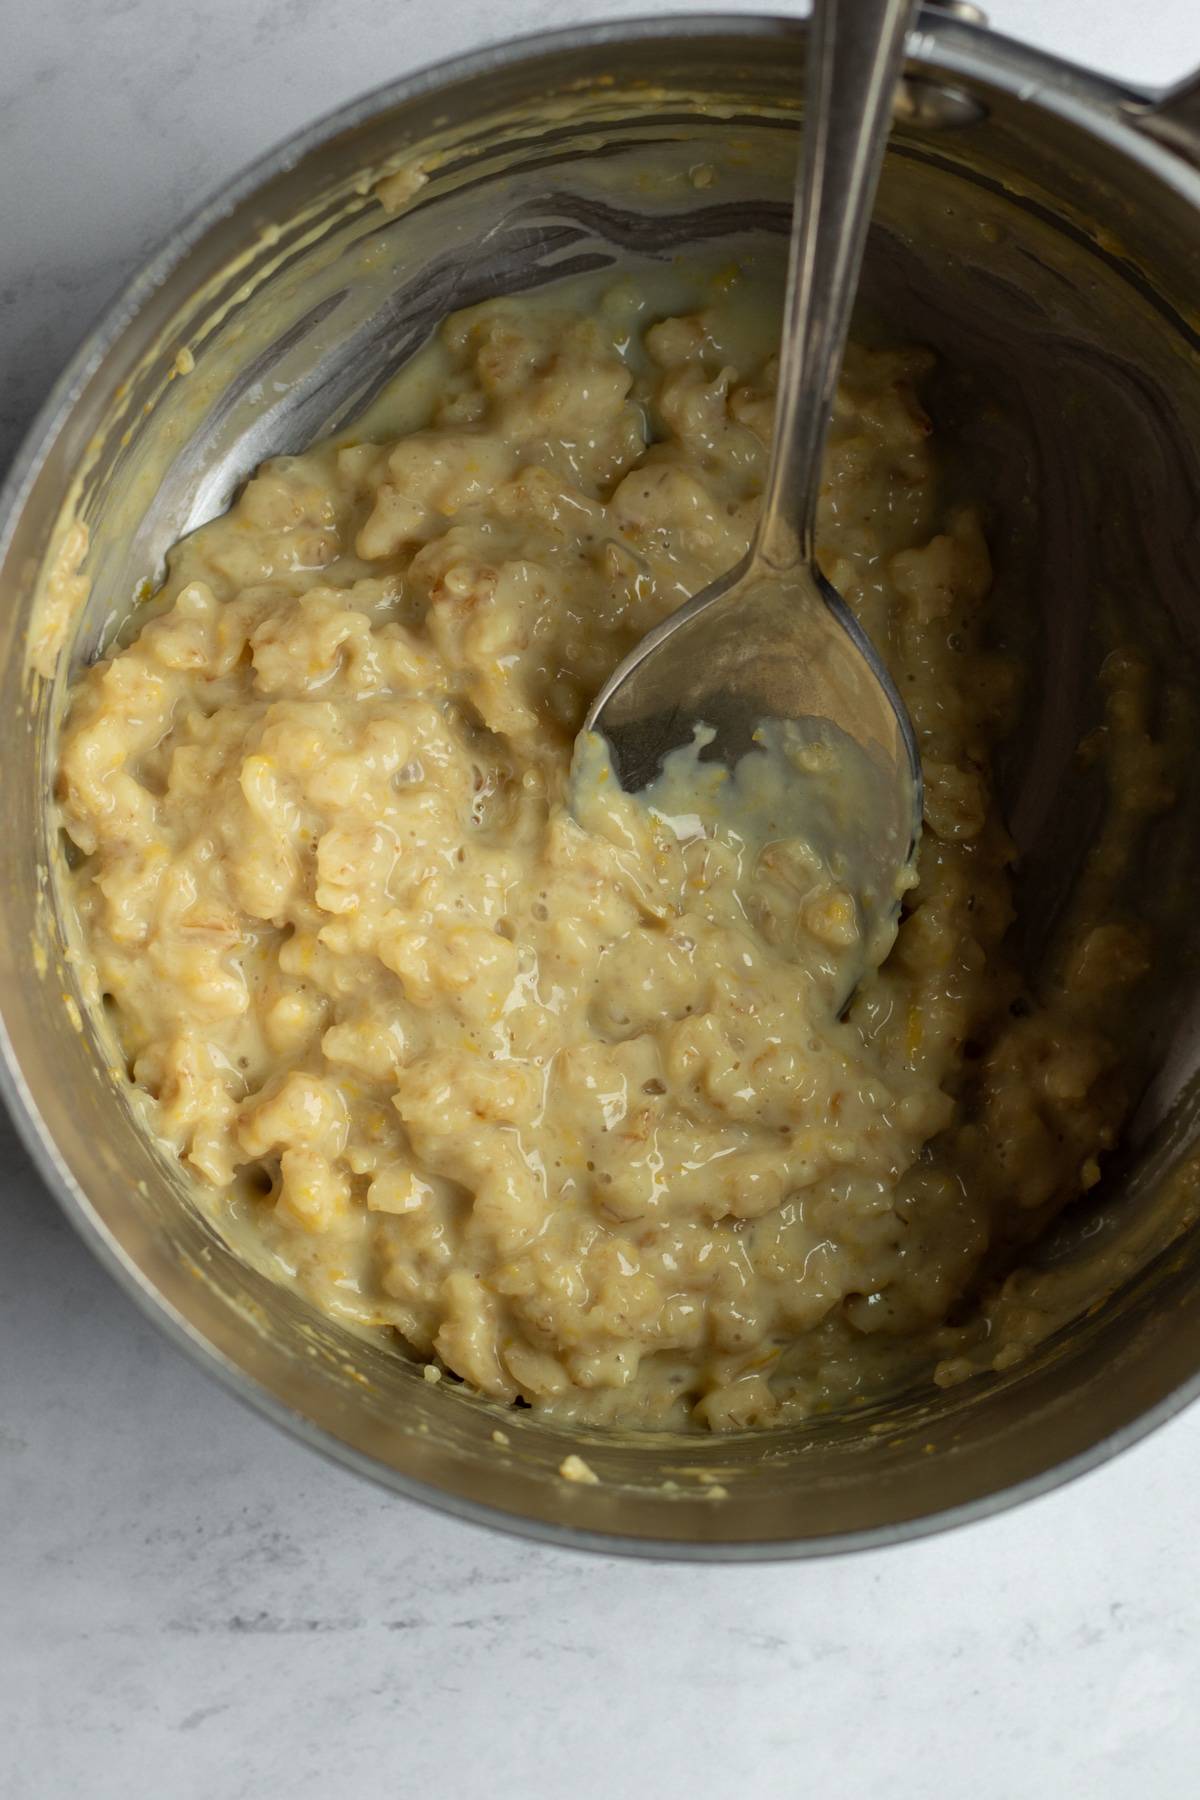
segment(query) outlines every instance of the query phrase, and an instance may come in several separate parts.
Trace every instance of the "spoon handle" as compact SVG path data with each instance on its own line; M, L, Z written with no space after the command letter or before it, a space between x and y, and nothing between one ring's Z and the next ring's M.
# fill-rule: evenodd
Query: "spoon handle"
M901 69L906 33L918 0L815 0L808 30L805 109L782 336L774 442L755 548L757 557L777 570L813 560L815 519L824 446Z

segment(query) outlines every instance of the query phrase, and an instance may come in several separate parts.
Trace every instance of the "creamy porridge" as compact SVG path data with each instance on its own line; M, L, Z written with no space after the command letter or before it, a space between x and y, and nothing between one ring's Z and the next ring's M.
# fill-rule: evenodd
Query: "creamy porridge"
M853 905L801 842L747 847L731 829L687 830L611 789L569 806L572 747L590 695L646 630L744 553L752 528L772 418L776 322L733 268L686 315L663 317L634 283L487 304L452 318L388 397L388 421L263 467L228 513L179 546L151 615L78 683L62 744L60 792L89 991L105 1003L153 1129L193 1172L224 1227L334 1317L396 1332L414 1352L490 1396L567 1420L723 1429L776 1424L930 1370L955 1378L982 1281L1097 1177L1127 1102L1109 1021L1148 956L1137 931L1094 913L1036 999L1010 946L1012 848L992 795L991 751L1013 720L1019 670L988 647L990 562L978 513L942 500L919 351L852 348L839 390L818 534L823 565L888 660L917 727L928 793L919 874L889 957L862 981L844 1018L840 974L857 930ZM1106 664L1110 747L1124 747L1126 814L1146 817L1169 801L1160 755L1144 731L1144 669L1119 654Z

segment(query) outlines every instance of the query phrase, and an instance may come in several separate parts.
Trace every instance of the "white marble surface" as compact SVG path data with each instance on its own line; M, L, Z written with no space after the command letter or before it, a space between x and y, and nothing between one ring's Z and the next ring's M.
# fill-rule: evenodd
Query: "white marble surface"
M1200 1745L1200 1547L1193 1498L1200 1461L1200 1411L1067 1490L990 1523L912 1547L813 1565L748 1569L657 1567L542 1550L441 1519L387 1497L286 1441L209 1383L146 1325L73 1237L4 1128L0 1333L0 1793L4 1800L211 1800L438 1795L455 1800L570 1794L577 1800L705 1800L740 1790L766 1800L824 1791L853 1800L1010 1800L1037 1791L1065 1800L1145 1800L1195 1792ZM191 8L154 0L0 0L0 462L90 316L178 213L248 158L314 114L393 73L502 33L633 10L634 0L442 0L217 0ZM1083 0L993 0L1000 26L1133 80L1164 81L1200 60L1200 11L1193 0L1161 0L1150 10Z

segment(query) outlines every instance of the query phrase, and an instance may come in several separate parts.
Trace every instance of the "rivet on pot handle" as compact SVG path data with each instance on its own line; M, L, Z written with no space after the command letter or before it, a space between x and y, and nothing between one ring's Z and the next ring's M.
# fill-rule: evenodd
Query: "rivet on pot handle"
M978 122L987 116L987 109L977 97L949 84L908 74L898 82L895 115L898 122L918 124L927 129L940 130L959 128ZM983 29L989 24L987 14L971 0L922 0L918 22L923 15L932 14L940 19Z
M1149 100L1123 102L1122 111L1136 129L1174 150L1200 169L1200 70Z
M989 22L987 12L970 0L923 0L922 10L930 10L955 19L966 24L986 28Z

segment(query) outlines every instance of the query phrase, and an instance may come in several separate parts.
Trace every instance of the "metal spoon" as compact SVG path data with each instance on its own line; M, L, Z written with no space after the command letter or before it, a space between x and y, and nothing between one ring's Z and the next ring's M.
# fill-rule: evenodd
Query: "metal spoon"
M918 751L905 709L873 648L814 560L814 530L824 445L904 53L905 34L916 0L815 0L809 31L803 142L794 213L772 455L756 534L746 558L647 635L599 692L583 728L604 738L621 787L635 794L654 781L668 752L693 742L699 725L713 734L700 755L733 765L763 742L763 727L773 720L796 722L853 766L852 802L835 809L842 841L830 850L859 906L864 938L891 931L920 826L922 797Z

